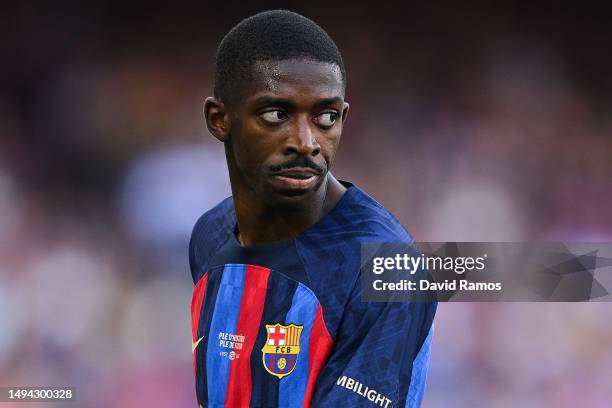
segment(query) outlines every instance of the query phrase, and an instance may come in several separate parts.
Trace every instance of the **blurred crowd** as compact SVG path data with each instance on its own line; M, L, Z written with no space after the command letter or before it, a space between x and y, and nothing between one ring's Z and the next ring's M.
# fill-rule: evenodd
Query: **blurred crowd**
M0 386L49 385L75 386L79 407L195 406L189 315L192 285L187 258L188 239L196 218L230 193L222 146L206 133L201 113L203 99L211 94L214 51L223 34L242 18L268 7L231 2L215 8L199 4L170 9L98 2L62 8L30 3L10 6L0 17L4 53L0 92ZM520 7L431 5L348 9L326 4L298 5L284 5L315 19L334 37L344 56L348 74L347 99L352 105L334 170L336 177L354 182L390 209L419 241L612 241L612 59L602 54L608 44L606 22L596 14L529 12ZM612 401L612 316L608 302L583 304L451 303L439 306L425 407L605 407Z

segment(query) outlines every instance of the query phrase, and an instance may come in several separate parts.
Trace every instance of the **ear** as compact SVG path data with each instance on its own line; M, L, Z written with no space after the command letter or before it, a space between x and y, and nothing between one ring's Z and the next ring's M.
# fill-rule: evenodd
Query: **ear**
M344 124L347 118L349 109L349 104L346 102L343 103L342 118L342 123Z
M228 113L223 102L213 97L207 97L204 103L203 113L206 125L210 133L217 139L222 142L226 142L229 138L230 121Z

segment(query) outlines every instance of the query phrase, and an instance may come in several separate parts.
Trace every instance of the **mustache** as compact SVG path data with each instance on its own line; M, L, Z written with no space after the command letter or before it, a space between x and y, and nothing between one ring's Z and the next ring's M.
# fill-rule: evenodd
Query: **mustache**
M311 168L319 173L323 173L326 169L318 165L306 156L301 156L288 161L281 164L269 166L272 172L278 172L282 170L290 169L295 168Z

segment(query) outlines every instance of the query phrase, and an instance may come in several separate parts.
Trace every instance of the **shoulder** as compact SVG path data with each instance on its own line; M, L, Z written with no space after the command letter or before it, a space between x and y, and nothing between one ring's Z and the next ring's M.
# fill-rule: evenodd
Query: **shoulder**
M299 236L296 240L299 248L311 260L316 258L328 260L335 257L348 258L355 260L359 258L361 245L365 243L377 243L392 242L413 243L413 238L400 222L390 212L374 199L356 186L351 185L333 210L316 225Z
M189 257L191 272L195 283L198 280L202 270L206 269L206 260L222 245L226 242L233 230L234 218L234 209L232 197L228 197L211 209L203 214L197 221L192 232L189 247Z
M192 238L204 232L211 233L211 228L226 230L232 228L232 224L234 209L232 197L228 197L222 201L199 217L192 232Z
M402 242L411 244L413 240L410 234L392 214L379 203L356 186L350 186L334 209L316 225L296 238L296 247L314 292L324 307L325 320L329 325L332 338L349 299L355 288L359 289L359 282L362 245L368 243Z
M369 234L377 238L390 241L413 241L412 237L406 229L391 212L384 207L378 202L362 190L357 189L358 197L356 206L358 206L363 215L363 219L368 228Z
M337 207L326 218L322 229L327 234L333 233L339 239L360 242L374 242L392 241L413 242L411 235L390 211L365 192L352 184Z

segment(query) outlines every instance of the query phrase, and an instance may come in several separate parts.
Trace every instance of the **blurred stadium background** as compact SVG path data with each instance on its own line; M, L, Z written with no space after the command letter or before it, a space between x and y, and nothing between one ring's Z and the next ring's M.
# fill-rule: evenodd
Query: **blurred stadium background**
M169 7L96 2L68 2L62 7L26 2L4 5L0 18L2 50L0 108L0 385L76 385L80 407L195 406L188 315L192 286L186 261L189 232L198 216L229 193L222 147L207 134L201 118L202 100L210 94L214 50L224 33L242 18L281 3L246 4L228 0L218 4L191 3ZM612 241L612 68L609 20L600 11L537 7L533 3L497 5L478 4L356 5L291 2L281 4L319 22L335 38L346 60L351 110L334 174L358 184L394 212L418 240L529 240ZM609 407L612 400L612 312L608 303L572 304L453 303L439 306L425 407Z

